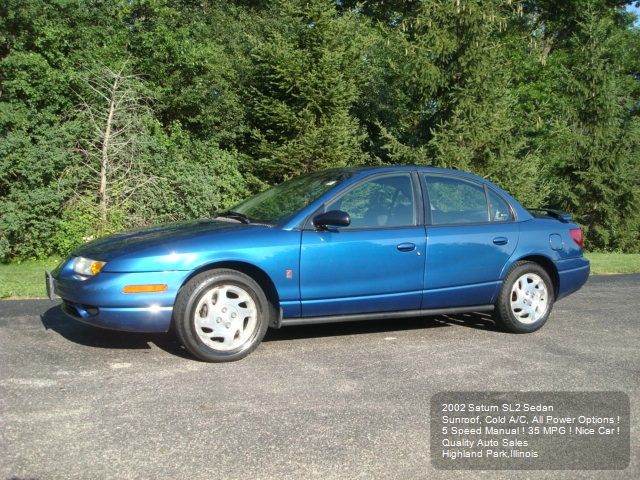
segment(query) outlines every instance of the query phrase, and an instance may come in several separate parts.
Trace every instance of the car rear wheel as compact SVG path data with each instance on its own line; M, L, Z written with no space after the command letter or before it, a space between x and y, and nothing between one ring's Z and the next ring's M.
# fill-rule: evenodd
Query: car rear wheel
M219 362L239 360L253 351L263 339L269 324L270 317L274 310L259 285L250 277L238 271L227 269L216 269L199 274L187 282L180 291L174 306L174 322L177 335L184 347L197 358L211 362Z
M516 263L508 274L503 284L494 313L494 318L497 324L508 331L516 333L529 333L537 330L545 324L551 312L554 300L554 291L553 284L546 270L538 264L533 262L522 261Z

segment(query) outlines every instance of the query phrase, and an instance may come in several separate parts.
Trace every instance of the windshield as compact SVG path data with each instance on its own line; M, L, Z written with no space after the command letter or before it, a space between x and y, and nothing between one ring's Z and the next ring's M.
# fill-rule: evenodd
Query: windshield
M274 223L287 218L299 211L342 182L351 176L351 172L338 171L334 170L309 174L297 177L275 186L252 197L229 209L230 212L235 212L243 215L252 221L262 223Z

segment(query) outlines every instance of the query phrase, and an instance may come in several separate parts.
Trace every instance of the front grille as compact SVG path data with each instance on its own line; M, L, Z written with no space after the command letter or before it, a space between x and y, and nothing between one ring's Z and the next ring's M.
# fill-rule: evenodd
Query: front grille
M69 315L80 319L84 318L91 317L98 315L99 311L98 307L86 305L77 304L63 299L63 311Z
M66 300L63 300L63 304L62 305L63 311L69 315L76 317L81 318L81 316L74 303L70 302Z

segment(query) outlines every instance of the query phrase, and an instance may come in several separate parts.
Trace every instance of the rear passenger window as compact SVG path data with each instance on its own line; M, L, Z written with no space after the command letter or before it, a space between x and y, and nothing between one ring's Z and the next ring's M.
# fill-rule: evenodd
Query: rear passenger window
M492 190L488 189L489 204L490 216L491 221L495 222L499 222L510 221L512 218L511 211L508 204Z
M432 224L456 224L489 222L487 202L483 186L463 180L445 176L425 175L429 199Z

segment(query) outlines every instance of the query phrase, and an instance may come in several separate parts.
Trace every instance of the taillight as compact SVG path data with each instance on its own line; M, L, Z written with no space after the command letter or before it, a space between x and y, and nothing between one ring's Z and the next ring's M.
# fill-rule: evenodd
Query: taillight
M583 248L584 244L583 230L579 229L571 229L569 232L572 238L577 245L581 248Z

